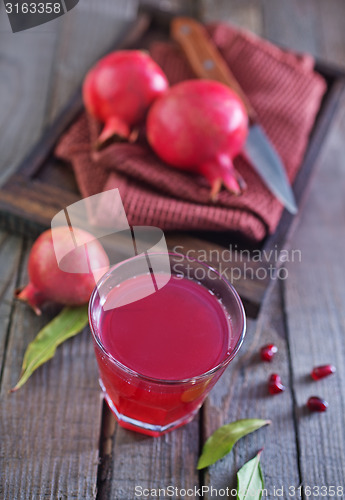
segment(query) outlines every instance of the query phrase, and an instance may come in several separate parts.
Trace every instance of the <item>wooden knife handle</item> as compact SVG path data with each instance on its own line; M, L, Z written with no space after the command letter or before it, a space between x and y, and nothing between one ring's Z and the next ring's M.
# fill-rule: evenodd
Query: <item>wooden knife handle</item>
M204 26L192 18L182 17L175 17L171 24L171 36L179 44L194 72L199 78L212 79L218 81L228 86L237 93L244 105L251 121L256 121L256 113L231 71L216 47L209 37Z

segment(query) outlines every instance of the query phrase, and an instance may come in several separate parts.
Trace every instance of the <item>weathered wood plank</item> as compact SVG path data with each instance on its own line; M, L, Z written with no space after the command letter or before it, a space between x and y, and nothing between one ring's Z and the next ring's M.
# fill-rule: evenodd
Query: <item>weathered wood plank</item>
M25 154L41 135L46 103L50 83L50 76L52 68L52 56L55 46L60 18L49 23L49 28L42 26L21 33L13 34L10 30L9 22L4 14L0 18L0 54L1 68L0 91L0 107L1 111L0 122L0 148L1 152L0 167L0 184L12 173L23 158Z
M94 0L84 0L66 16L60 26L59 38L55 55L55 62L52 74L52 82L49 105L47 112L47 120L51 121L67 102L79 86L88 69L107 51L114 47L127 33L137 14L138 0L104 0L95 4Z
M344 57L345 43L345 31L343 25L343 21L345 14L345 3L341 0L334 0L327 2L320 0L305 0L301 2L297 0L248 0L201 0L200 12L205 21L221 20L235 24L243 28L248 29L278 44L300 52L309 52L319 59L345 67Z
M283 0L278 3L273 0L263 0L263 5L264 27L263 35L273 42L291 49L302 52L304 51L320 57L322 53L321 24L318 9L318 3L313 0L307 0L303 2L298 2L298 0Z
M319 59L328 61L344 68L345 32L343 24L345 13L345 3L341 0L333 0L327 3L321 0L305 0L301 3L297 0L282 0L278 3L273 0L263 0L264 30L263 35L274 42L300 52L309 52Z
M318 170L311 189L310 196L298 228L293 239L294 248L300 248L302 255L302 264L288 264L289 278L285 285L286 307L294 387L297 405L296 412L299 428L301 472L304 485L343 485L345 465L343 445L345 441L344 425L345 373L344 363L345 349L344 331L345 327L345 275L343 263L345 212L344 200L345 180L344 158L345 108L345 93L342 104L328 140L318 164ZM337 374L331 378L314 383L309 376L312 366L333 363L337 368ZM310 415L305 406L307 399L314 394L326 399L331 407L325 415Z
M236 472L263 447L262 466L268 493L267 498L273 498L274 487L299 485L298 454L295 435L293 394L289 384L289 370L288 347L283 316L280 288L280 282L277 282L266 297L258 320L249 322L246 338L238 355L210 394L205 406L204 417L204 441L220 426L242 418L262 418L272 420L272 425L242 439L226 457L209 468L205 474L205 484L217 488L236 488ZM287 389L284 393L274 396L268 394L267 382L271 373L279 373ZM259 356L259 348L268 343L276 344L279 351L272 363L263 363ZM207 498L212 498L210 494Z
M146 498L155 498L163 500L167 497L163 491L159 492L159 488L166 489L169 485L179 489L183 488L187 489L199 486L199 479L196 467L199 448L199 417L198 414L190 424L158 438L153 438L122 429L116 424L113 438L112 457L109 467L107 480L100 489L100 500L106 499L127 500L135 497L135 492L153 489L157 490L157 495L151 494ZM171 496L176 499L180 498L179 494Z
M261 36L263 32L263 19L261 2L256 0L200 0L200 16L205 22L220 21L232 23L246 29L248 29Z
M14 386L20 374L21 363L26 347L43 325L57 313L55 308L50 309L41 317L37 317L24 304L16 303L14 310L4 368L0 397L1 446L0 457L2 468L0 490L3 499L50 498L94 498L96 491L99 435L101 419L99 388L97 382L97 370L88 329L59 348L53 360L37 370L24 387L14 394L8 394L9 389ZM22 284L27 282L26 258L20 280Z
M344 28L345 8L345 3L341 0L333 0L327 4L321 0L317 0L319 16L321 20L322 41L323 39L321 57L326 60L334 63L343 68L345 67L345 61L344 57L345 47L345 32Z
M3 359L5 354L8 335L8 329L10 321L11 313L13 309L13 297L18 277L18 272L22 249L22 239L16 236L12 236L4 232L0 232L0 374L2 373Z

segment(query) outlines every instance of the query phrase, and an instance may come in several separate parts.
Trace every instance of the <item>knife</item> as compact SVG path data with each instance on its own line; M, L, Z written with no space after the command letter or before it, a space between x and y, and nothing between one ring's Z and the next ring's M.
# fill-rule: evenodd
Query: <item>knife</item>
M250 125L248 137L243 152L269 189L292 214L296 214L298 210L292 189L289 182L283 163L273 145L258 122L256 113L219 51L209 38L204 26L192 18L182 17L175 17L171 25L171 34L173 39L178 42L189 62L194 72L198 77L216 80L227 85L232 88L242 100L248 114Z

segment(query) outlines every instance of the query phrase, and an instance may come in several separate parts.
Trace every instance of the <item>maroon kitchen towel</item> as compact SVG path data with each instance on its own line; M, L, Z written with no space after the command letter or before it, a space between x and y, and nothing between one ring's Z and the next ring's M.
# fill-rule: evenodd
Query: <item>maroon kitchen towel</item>
M275 230L283 209L281 203L270 193L247 160L240 155L235 160L235 166L249 186L242 196L237 197L222 189L216 203L210 201L207 181L198 175L179 171L162 162L152 151L143 139L134 144L118 143L109 146L100 152L95 152L92 147L101 126L84 112L59 141L56 151L57 155L72 164L81 193L85 197L118 187L130 225L144 225L157 226L164 230L195 230L236 231L253 242L259 242ZM301 164L308 140L326 85L322 77L313 70L314 61L310 55L299 55L281 49L254 35L224 24L208 26L208 32L236 77L257 113L259 121L282 158L291 183L295 177ZM194 77L188 63L178 48L171 44L156 42L151 49L151 55L165 72L171 84Z

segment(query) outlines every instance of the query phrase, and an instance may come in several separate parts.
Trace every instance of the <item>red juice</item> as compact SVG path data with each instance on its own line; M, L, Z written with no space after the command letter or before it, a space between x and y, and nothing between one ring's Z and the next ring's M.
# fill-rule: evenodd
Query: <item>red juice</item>
M203 280L188 279L175 272L170 276L163 272L152 275L148 273L133 276L131 267L135 262L134 258L111 270L94 292L90 302L90 323L94 338L94 345L100 373L100 381L106 400L122 426L152 435L158 435L189 422L198 410L205 398L241 345L245 329L245 320L241 303L235 291L210 268L202 265L212 276ZM224 305L217 297L225 301Z

